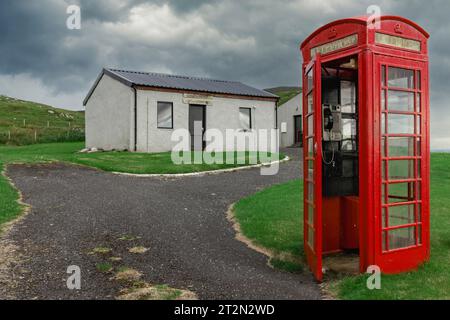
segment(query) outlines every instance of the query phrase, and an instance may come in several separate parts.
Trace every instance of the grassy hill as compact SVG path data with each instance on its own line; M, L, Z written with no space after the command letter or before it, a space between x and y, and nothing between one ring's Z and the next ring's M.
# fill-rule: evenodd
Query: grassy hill
M287 87L278 87L266 89L264 90L277 95L281 98L280 99L277 106L279 106L283 104L302 92L302 89L299 87L291 87L285 86Z
M20 100L4 96L0 96L0 144L17 145L24 145L38 143L42 143L72 141L80 141L84 140L84 112L68 111L37 103Z

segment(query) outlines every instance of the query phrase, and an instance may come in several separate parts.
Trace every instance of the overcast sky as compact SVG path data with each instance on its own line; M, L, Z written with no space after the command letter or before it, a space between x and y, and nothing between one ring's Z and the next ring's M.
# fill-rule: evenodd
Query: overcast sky
M102 67L109 67L236 80L261 88L283 85L300 85L300 71L301 59L298 47L302 40L318 27L335 19L364 14L370 4L380 5L383 14L401 15L413 20L425 28L430 34L432 137L432 148L450 149L450 113L447 106L450 98L449 82L450 68L450 1L444 0L375 1L327 0L240 0L234 1L156 0L152 1L128 0L2 0L0 4L0 94L46 103L56 106L76 110L81 109L83 99ZM66 28L67 6L75 3L81 7L82 22L81 30L70 30Z

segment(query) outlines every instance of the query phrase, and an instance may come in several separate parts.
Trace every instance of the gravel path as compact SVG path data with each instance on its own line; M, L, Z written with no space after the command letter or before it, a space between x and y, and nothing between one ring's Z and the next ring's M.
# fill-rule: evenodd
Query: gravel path
M155 284L167 284L173 287L187 289L196 293L200 299L321 299L320 290L309 273L292 274L275 270L267 266L267 257L255 252L234 238L235 234L230 222L226 218L226 211L231 204L268 186L300 177L301 167L297 148L284 151L295 159L281 165L279 174L275 176L261 176L259 169L205 176L170 179L120 176L82 167L59 164L40 166L13 165L8 167L7 174L22 193L24 202L31 205L30 213L13 227L7 237L8 242L18 246L23 260L14 268L14 278L19 285L0 289L0 296L22 299L114 299L124 285L111 279L112 274L99 272L96 268L97 263L108 262L111 256L119 257L123 260L113 263L115 268L129 267L143 272L143 280ZM70 264L80 266L82 275L82 290L72 292L66 288L67 268ZM110 255L89 254L96 247L112 248ZM131 254L128 249L136 246L142 246L149 249L145 254ZM130 240L118 240L125 235L138 238Z

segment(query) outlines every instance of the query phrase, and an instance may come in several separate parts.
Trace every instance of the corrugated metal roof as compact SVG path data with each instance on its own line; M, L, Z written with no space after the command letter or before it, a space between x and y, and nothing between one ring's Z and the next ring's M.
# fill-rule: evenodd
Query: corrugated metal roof
M120 76L135 85L154 87L167 88L185 90L200 91L214 93L219 93L250 96L261 97L277 97L271 93L251 87L242 83L233 81L227 81L193 77L172 75L167 74L144 72L140 72L112 69L107 69L107 70Z
M142 86L149 87L173 89L191 91L210 93L227 94L233 95L254 97L269 98L277 98L279 97L266 91L255 88L236 81L213 80L213 79L173 75L147 72L139 72L108 68L103 70L93 87L90 91L84 102L84 106L103 75L106 74L129 86Z

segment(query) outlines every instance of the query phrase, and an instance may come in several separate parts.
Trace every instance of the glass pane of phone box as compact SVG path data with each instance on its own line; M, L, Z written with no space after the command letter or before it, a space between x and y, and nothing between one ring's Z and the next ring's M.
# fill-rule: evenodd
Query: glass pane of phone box
M341 109L343 113L355 113L356 111L356 87L355 83L350 81L342 80L340 84L341 86L340 90L341 98Z

